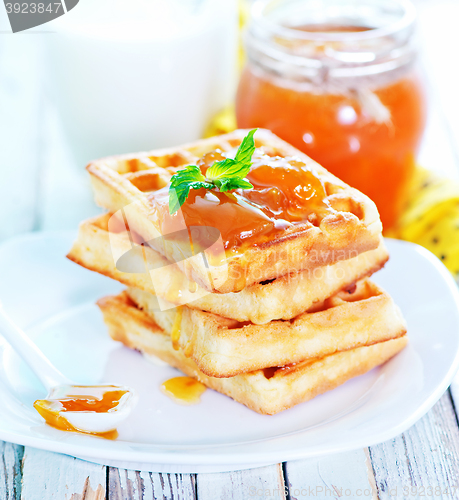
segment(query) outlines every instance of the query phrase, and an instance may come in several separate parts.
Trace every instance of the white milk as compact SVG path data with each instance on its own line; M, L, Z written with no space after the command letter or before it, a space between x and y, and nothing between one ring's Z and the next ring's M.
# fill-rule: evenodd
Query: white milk
M233 97L236 77L237 12L235 0L80 0L79 4L67 14L51 23L57 33L46 36L50 64L47 69L52 96L56 101L78 162L82 164L99 157L113 154L139 151L178 144L199 138L214 113L230 102Z

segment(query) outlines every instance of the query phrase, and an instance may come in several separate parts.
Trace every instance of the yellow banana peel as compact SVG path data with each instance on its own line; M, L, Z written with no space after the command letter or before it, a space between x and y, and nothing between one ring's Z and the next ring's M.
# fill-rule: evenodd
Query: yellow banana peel
M417 243L427 248L439 258L453 274L459 274L459 183L443 178L428 170L418 167L409 194L409 202L407 208L401 216L396 229L392 235L401 239Z
M207 127L204 134L205 138L230 132L237 128L236 120L235 111L234 105L229 105L215 115Z

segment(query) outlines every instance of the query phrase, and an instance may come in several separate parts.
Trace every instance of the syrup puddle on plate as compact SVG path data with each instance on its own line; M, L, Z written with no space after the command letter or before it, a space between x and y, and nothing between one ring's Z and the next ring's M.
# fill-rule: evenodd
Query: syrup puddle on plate
M161 386L161 391L177 403L184 405L190 405L199 404L201 395L207 390L205 385L191 377L181 376L180 377L176 377L166 380Z

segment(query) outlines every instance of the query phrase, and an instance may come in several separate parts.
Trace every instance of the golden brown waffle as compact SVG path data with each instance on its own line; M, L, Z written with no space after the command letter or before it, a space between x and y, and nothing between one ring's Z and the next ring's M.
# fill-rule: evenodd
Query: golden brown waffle
M353 257L362 252L378 248L382 227L376 207L370 199L358 191L348 186L305 155L266 130L259 130L255 135L257 147L270 156L295 157L317 172L326 189L326 200L332 212L325 215L318 212L308 221L296 224L285 229L273 239L259 244L242 248L238 254L224 255L218 262L212 261L212 254L205 259L202 253L179 262L176 253L185 254L187 250L170 242L157 247L169 260L178 262L179 266L190 278L207 290L225 293L239 291L251 285L305 269L309 269ZM90 163L87 168L90 173L97 203L113 213L123 209L130 227L149 242L162 237L154 206L147 195L167 185L172 175L182 166L194 163L205 153L218 149L224 152L236 148L248 131L238 130L229 134L202 140L174 148L106 158Z
M192 359L185 357L183 353L173 349L170 338L147 314L137 308L125 295L115 297L108 297L98 302L112 338L121 342L129 347L157 357L186 374L199 380L207 386L232 398L260 414L275 414L337 387L352 378L362 374L383 363L392 357L405 347L407 340L406 335L396 339L329 355L323 358L311 360L283 367L259 370L229 378L212 378L203 374Z
M377 249L362 253L351 259L285 276L264 284L255 284L237 293L210 293L198 286L194 287L175 263L171 264L157 252L148 247L144 247L141 256L155 272L133 273L122 272L117 269L113 256L122 256L132 248L131 237L126 231L118 233L108 233L108 222L110 215L106 214L80 224L78 237L67 257L73 261L87 268L115 279L129 286L145 290L172 304L162 304L162 308L185 304L194 309L199 309L242 322L249 321L256 324L263 324L276 319L291 319L344 288L380 269L388 259L388 254L382 242Z
M160 312L155 295L132 288L127 290L128 297L141 309L149 315L156 324L172 337L175 348L183 351L186 357L192 358L203 373L212 377L229 377L273 366L281 366L331 354L400 337L406 333L406 325L399 309L388 294L369 280L363 280L350 290L342 292L314 306L313 311L304 313L289 321L273 321L265 325L257 325L237 322L223 317L182 306Z

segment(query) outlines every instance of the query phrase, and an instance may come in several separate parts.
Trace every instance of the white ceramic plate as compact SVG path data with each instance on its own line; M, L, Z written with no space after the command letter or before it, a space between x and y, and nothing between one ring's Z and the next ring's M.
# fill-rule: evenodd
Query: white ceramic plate
M63 257L71 245L73 233L44 233L23 236L0 246L0 296L5 308L20 325L27 328L31 336L61 371L71 378L82 383L112 382L135 387L141 400L130 417L119 429L119 438L114 441L59 431L45 425L32 406L33 401L46 394L36 378L8 346L0 343L0 439L72 455L108 465L162 472L205 472L239 469L349 450L385 441L404 431L431 408L451 382L459 364L459 303L457 286L442 264L426 250L412 244L388 240L391 262L373 279L389 291L401 308L408 322L410 342L408 347L386 364L332 391L275 416L262 416L209 389L199 405L189 407L177 405L159 391L160 383L179 372L169 367L159 367L147 362L138 354L109 339L100 314L93 302L101 296L118 292L122 287L117 283L75 265Z

